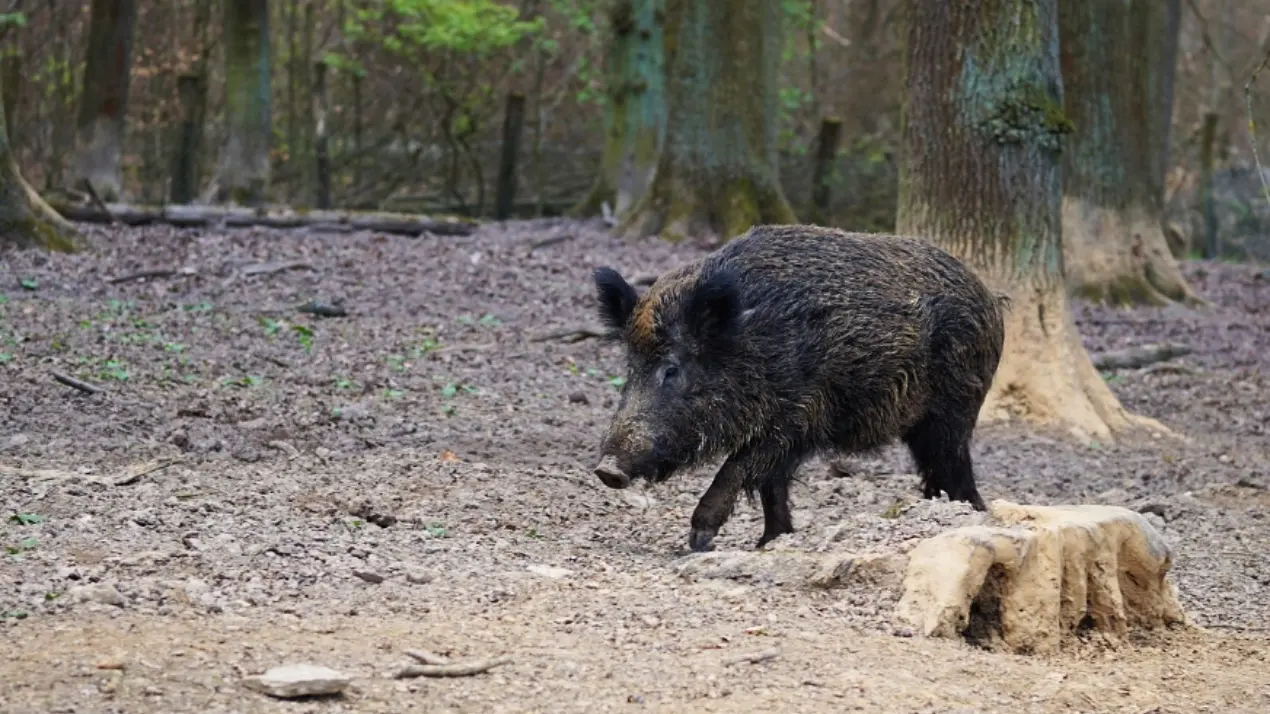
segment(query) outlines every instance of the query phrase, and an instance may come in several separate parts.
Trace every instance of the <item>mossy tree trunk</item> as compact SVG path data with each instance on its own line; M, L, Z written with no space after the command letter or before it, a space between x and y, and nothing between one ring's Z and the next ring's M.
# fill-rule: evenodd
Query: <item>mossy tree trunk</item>
M605 139L599 171L589 194L570 212L581 217L601 213L601 204L608 202L615 215L621 216L642 197L652 179L665 133L666 115L664 32L665 0L613 0L608 9L611 40L605 62L605 78L607 101L605 116Z
M9 141L4 112L0 108L0 245L14 245L21 248L38 248L63 252L75 251L77 233L72 225L46 204L22 177ZM0 107L3 107L3 97L0 97Z
M667 118L665 138L650 187L617 226L616 233L629 237L657 235L674 242L689 237L730 239L756 224L793 223L796 219L780 186L776 165L776 72L783 42L780 0L734 0L724 3L701 0L666 0Z
M1165 304L1173 301L1201 303L1184 279L1168 247L1162 227L1164 162L1172 107L1172 78L1176 57L1178 0L1064 0L1060 5L1060 47L1066 113L1076 126L1066 145L1063 161L1064 200L1063 205L1064 256L1069 288L1077 295L1108 304Z
M123 188L120 164L129 96L133 37L137 18L137 0L92 0L87 51L84 67L75 138L75 155L71 177L74 187L79 187L86 179L103 200L117 200L123 195Z
M1061 243L1061 149L1071 126L1063 114L1063 87L1060 75L1056 0L966 0L949 3L908 0L909 22L905 65L907 93L904 109L900 188L897 229L902 233L927 237L962 259L995 290L1010 296L1003 358L980 416L986 422L1018 418L1060 429L1084 439L1106 439L1135 424L1162 426L1126 412L1098 374L1083 347L1068 308Z
M271 61L268 16L268 0L224 0L224 32L226 72L225 103L227 137L221 153L214 201L230 201L249 206L263 204L269 181L271 138Z

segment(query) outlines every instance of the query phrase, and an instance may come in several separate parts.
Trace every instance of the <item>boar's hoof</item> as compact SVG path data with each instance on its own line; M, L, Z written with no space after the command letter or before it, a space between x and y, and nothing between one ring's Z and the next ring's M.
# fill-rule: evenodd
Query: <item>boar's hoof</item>
M594 472L606 486L615 489L623 489L629 486L631 482L630 478L618 465L614 456L605 456L594 470Z
M714 550L713 539L718 531L714 529L694 528L690 531L689 543L690 547L693 552L705 552Z

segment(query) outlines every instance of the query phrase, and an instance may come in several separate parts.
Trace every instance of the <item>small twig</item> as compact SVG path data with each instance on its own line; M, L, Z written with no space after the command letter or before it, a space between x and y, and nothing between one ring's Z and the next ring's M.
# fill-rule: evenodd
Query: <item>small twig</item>
M106 279L106 282L110 284L117 284L139 280L153 278L164 278L176 275L178 271L171 269L151 269Z
M119 225L119 219L112 213L98 194L89 179L85 178L82 182L94 206L106 216L113 227Z
M485 672L495 667L512 662L510 656L501 656L464 663L454 663L435 665L422 664L418 665L408 665L395 673L394 678L399 679L417 677L457 677L470 676Z
M608 333L597 328L587 327L576 327L560 330L551 331L530 337L530 342L542 342L558 340L568 343L575 343L588 339L605 337Z
M412 649L403 650L403 654L425 665L447 665L451 664L451 659L431 652L426 650Z
M343 317L348 315L346 310L339 301L334 301L329 303L313 300L298 307L296 311L312 314L321 317Z
M1247 626L1212 623L1201 625L1206 628L1225 629L1246 632L1270 632L1270 627Z
M645 287L650 286L658 279L659 275L655 274L637 274L630 281L632 285Z
M724 662L725 666L747 663L756 664L775 659L780 656L779 650L767 650L762 652L749 654L729 659Z
M62 373L55 371L50 371L51 376L58 382L88 394L98 394L106 391L104 388L91 384Z
M1261 61L1254 70L1244 86L1244 92L1250 139L1256 170L1262 186L1265 199L1270 203L1270 183L1268 183L1259 158L1252 106L1251 88L1259 73L1270 64L1270 42L1268 45Z
M134 473L126 474L113 481L111 485L118 486L129 485L136 482L143 476L163 470L181 462L180 458L166 462L162 462L146 468Z
M498 343L482 343L478 344L467 344L451 345L431 350L426 354L435 354L447 352L481 351L498 347Z
M566 234L558 235L535 241L529 245L531 251L557 244L562 243L575 238L575 234L567 233Z
M270 275L276 273L294 269L299 269L316 270L310 263L303 261L282 261L280 262L269 262L249 265L244 267L240 270L240 275L246 277L260 275Z
M122 282L128 282L144 280L148 278L169 278L175 276L191 276L195 273L194 268L182 268L178 269L168 268L152 268L147 271L141 271L111 278L105 278L105 282L115 285Z

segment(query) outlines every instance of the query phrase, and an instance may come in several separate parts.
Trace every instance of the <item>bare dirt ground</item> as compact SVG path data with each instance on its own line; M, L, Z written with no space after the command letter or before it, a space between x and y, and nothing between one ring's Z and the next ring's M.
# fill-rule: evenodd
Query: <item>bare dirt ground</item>
M807 588L776 575L685 573L687 519L710 474L702 470L648 491L610 492L589 472L615 399L620 349L597 341L532 340L542 332L593 324L590 268L609 263L632 275L660 272L700 253L699 247L622 246L588 223L541 221L488 226L471 238L403 238L275 232L89 229L100 249L74 257L0 252L0 556L0 711L9 712L535 711L1265 712L1270 704L1270 274L1249 266L1189 263L1186 273L1214 311L1076 309L1085 344L1094 351L1167 340L1188 343L1196 352L1159 367L1107 375L1123 403L1188 435L1191 440L1079 445L1012 427L981 430L974 451L983 496L1030 503L1114 503L1147 511L1176 551L1174 577L1189 615L1204 629L1145 634L1116 649L1082 641L1044 658L991 653L957 642L906 637L888 624L896 592ZM796 533L771 545L777 549L896 547L979 517L959 504L921 501L907 455L897 448L833 468L809 463L793 493ZM296 660L332 666L355 678L343 698L284 703L244 689L241 677ZM413 647L464 659L509 653L511 663L470 679L391 679ZM721 550L749 550L761 532L761 511L743 502L716 542ZM341 301L348 316L323 318L294 309L312 300ZM88 395L53 381L54 370L106 388ZM154 267L189 272L114 283L109 280ZM778 655L754 665L734 659L762 651Z

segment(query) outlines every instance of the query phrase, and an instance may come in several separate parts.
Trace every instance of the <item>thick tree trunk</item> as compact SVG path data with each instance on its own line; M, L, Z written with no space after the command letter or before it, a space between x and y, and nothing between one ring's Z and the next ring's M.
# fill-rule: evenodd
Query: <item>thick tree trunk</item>
M1059 5L1061 60L1067 114L1075 126L1063 156L1064 199L1063 208L1064 254L1069 289L1085 298L1113 304L1165 304L1171 301L1202 303L1186 283L1168 247L1162 228L1164 156L1166 151L1178 24L1173 18L1178 0L1065 0Z
M122 181L120 163L129 95L132 46L137 14L137 0L93 0L76 130L72 183L78 188L86 179L104 200L114 200L122 196Z
M654 173L665 132L666 113L664 13L666 0L613 0L609 9L609 21L612 38L605 64L607 103L605 117L605 143L596 180L587 196L570 212L576 215L594 215L600 213L602 203L608 202L616 215L623 215L644 196Z
M980 418L986 422L1017 418L1058 428L1081 439L1106 439L1134 424L1164 427L1125 411L1091 364L1068 309L1061 246L1061 203L1060 150L1071 125L1063 114L1063 89L1059 68L1056 0L968 0L951 3L910 0L906 67L908 93L904 110L898 232L929 237L964 261L995 289L1011 297L1004 354Z
M668 0L666 9L667 87L667 121L663 145L651 185L616 227L617 233L630 237L657 235L674 242L691 237L730 239L756 224L793 223L796 219L781 188L776 168L776 74L783 38L780 21L782 10L779 0L734 0L724 3L701 0Z
M230 201L245 205L258 205L264 202L270 171L271 121L270 51L268 0L224 0L226 83L225 95L227 136L221 155L215 200L219 202Z
M9 140L4 113L0 110L0 245L15 245L21 248L33 247L62 252L74 252L77 233L72 225L46 204L21 176ZM0 96L0 108L5 105Z

